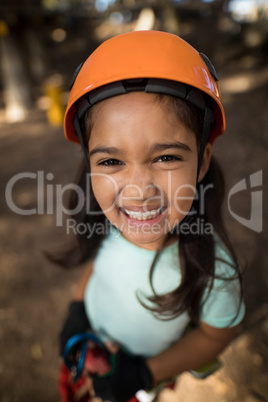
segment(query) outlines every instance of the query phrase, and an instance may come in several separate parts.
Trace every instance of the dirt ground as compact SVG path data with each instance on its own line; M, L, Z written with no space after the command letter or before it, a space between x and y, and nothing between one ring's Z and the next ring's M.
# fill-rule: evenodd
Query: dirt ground
M75 269L67 272L46 261L42 250L51 250L67 238L63 228L57 227L55 214L42 213L21 217L8 207L5 197L5 190L10 179L21 172L30 172L34 176L16 181L13 190L13 199L17 206L27 209L36 208L38 198L37 179L42 180L40 172L44 172L45 196L50 184L55 191L57 184L65 185L73 178L81 156L79 148L65 141L62 128L53 128L49 124L43 111L33 111L27 120L19 124L0 123L1 146L0 151L0 178L1 198L0 233L1 237L0 254L0 402L50 402L59 400L57 388L58 352L58 333L72 292L82 269ZM193 379L187 372L179 378L175 392L166 390L161 397L162 402L182 401L187 402L247 402L268 401L268 297L267 252L267 203L264 196L264 184L267 180L268 110L268 68L265 62L247 63L241 59L238 63L230 62L227 66L223 63L218 71L228 123L226 135L217 142L214 151L225 171L227 180L227 194L232 187L244 178L249 182L249 176L258 171L263 171L263 185L257 189L263 191L263 231L258 233L244 226L231 216L227 209L227 197L225 204L226 221L237 252L245 269L245 298L247 313L240 333L222 355L223 367L219 372L203 381ZM233 195L231 202L232 210L239 215L249 219L250 211L250 190ZM48 172L54 175L47 177Z

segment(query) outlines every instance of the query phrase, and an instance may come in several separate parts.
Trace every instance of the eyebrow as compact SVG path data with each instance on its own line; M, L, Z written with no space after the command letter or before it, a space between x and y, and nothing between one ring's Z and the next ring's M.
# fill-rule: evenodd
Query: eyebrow
M185 151L192 152L192 151L189 146L183 143L176 141L177 142L169 143L154 143L150 149L150 152L158 152L169 149L176 149ZM101 153L105 153L110 155L119 154L121 153L120 149L119 149L115 147L104 147L100 146L95 148L89 152L89 157L91 157L96 154Z
M154 152L166 150L172 148L185 151L192 152L191 148L186 144L178 141L174 141L176 142L168 143L159 143L153 144L152 148L151 146L151 151Z
M120 153L120 150L118 148L112 147L97 147L95 148L89 152L89 157L91 157L95 154L100 153L112 154L116 154Z

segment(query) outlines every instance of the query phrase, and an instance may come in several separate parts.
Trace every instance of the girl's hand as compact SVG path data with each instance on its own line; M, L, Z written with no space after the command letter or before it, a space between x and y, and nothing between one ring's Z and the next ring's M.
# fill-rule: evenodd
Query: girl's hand
M84 398L84 400L87 396L88 400L88 401L93 402L95 398L94 397L95 395L92 382L92 378L86 375L85 376L85 383L77 389L77 390L74 395L74 399L75 401L79 401Z
M119 346L111 341L106 341L105 344L105 346L110 353L112 354L116 354L119 350Z
M93 378L93 385L96 396L104 400L107 400L119 402L125 402L135 395L136 392L141 389L150 390L153 386L153 379L150 371L146 364L145 359L138 356L131 356L120 349L115 355L115 366L113 372L105 377L99 378Z

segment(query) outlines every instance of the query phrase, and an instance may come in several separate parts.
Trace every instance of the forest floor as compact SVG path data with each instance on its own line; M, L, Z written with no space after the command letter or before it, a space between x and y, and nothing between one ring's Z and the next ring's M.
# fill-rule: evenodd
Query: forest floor
M72 292L81 273L81 268L65 271L50 263L44 256L43 251L52 249L68 238L63 227L57 226L55 206L56 186L68 184L74 177L81 157L80 149L65 141L62 128L54 128L50 126L43 111L34 110L24 122L11 124L1 122L0 179L1 198L0 205L0 256L0 402L52 402L59 400L57 387L58 365L58 334ZM225 210L227 224L242 266L246 266L245 277L245 298L247 313L240 332L237 337L219 358L223 363L223 368L205 380L196 380L188 372L179 377L175 391L164 391L160 398L161 402L181 401L186 402L247 402L268 401L268 299L267 250L268 238L267 223L268 203L263 202L263 229L260 234L240 223L228 212L226 197ZM228 194L235 184L244 179L249 183L249 176L259 171L263 173L263 183L267 182L268 108L268 91L267 64L262 62L248 63L242 59L221 65L218 72L228 124L226 134L217 141L214 152L226 173ZM54 214L40 213L23 217L10 209L4 196L7 185L14 176L24 172L32 174L14 183L13 200L20 208L31 209L41 202L40 188L44 179L45 193L54 190ZM231 210L238 215L250 219L251 197L249 188L232 196ZM264 193L264 184L257 189Z

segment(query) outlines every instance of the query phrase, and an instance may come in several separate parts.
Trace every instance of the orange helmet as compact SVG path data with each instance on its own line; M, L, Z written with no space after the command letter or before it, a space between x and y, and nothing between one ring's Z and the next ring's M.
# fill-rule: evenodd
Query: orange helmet
M68 140L79 143L74 122L75 116L81 122L87 110L95 103L109 97L135 90L143 90L147 92L158 92L173 95L190 101L202 110L206 109L206 102L210 103L215 119L215 123L209 134L209 140L212 144L215 139L225 131L225 117L215 71L208 58L204 55L199 53L189 44L177 36L169 33L157 31L136 31L114 37L102 43L78 69L75 74L64 119L64 125L65 135Z

